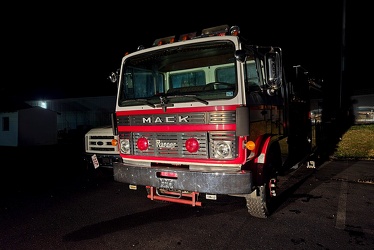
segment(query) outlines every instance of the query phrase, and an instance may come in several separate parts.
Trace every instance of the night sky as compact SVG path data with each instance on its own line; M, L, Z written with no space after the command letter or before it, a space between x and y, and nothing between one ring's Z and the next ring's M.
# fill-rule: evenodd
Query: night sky
M320 0L310 1L248 1L245 7L226 4L217 4L211 8L190 2L175 2L171 9L167 5L145 7L148 3L126 5L108 4L81 6L67 5L35 6L22 6L22 10L15 8L10 10L12 14L3 32L5 42L3 46L5 70L1 87L1 94L27 100L40 99L71 98L87 96L116 95L116 86L107 79L110 73L120 67L121 59L126 52L134 52L139 45L149 47L156 38L192 32L223 24L238 25L241 29L243 35L254 44L280 46L283 50L285 64L290 65L300 64L318 78L323 78L326 85L339 87L342 50L345 57L346 82L354 81L355 89L368 88L368 83L364 74L360 73L358 78L352 77L353 73L361 69L359 58L364 52L365 46L371 43L367 40L373 35L362 32L372 30L366 22L369 17L369 6L353 5L352 0L347 0L344 27L343 22L343 0L335 3Z

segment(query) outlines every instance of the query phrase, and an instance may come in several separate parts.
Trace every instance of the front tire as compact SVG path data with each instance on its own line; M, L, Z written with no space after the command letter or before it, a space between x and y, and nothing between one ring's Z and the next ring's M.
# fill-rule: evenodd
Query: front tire
M252 216L260 218L266 218L270 215L271 211L271 202L276 195L277 170L282 166L281 150L278 142L273 142L269 147L266 153L265 159L265 163L256 164L256 168L253 172L255 176L253 177L254 183L255 188L252 193L245 196L248 211Z

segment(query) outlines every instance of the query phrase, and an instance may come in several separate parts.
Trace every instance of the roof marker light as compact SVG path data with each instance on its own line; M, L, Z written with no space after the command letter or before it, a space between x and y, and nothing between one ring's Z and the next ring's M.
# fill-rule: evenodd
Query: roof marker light
M175 36L168 36L170 37L166 37L157 39L153 42L153 46L159 46L165 44L174 43L175 39Z
M232 26L230 29L230 35L235 36L239 36L240 32L240 28L237 26Z
M194 33L190 33L184 34L179 36L179 40L177 41L181 41L190 40L196 37L196 32L192 32Z
M208 28L202 30L202 36L222 36L226 35L229 30L229 26L227 25L223 25L219 26Z

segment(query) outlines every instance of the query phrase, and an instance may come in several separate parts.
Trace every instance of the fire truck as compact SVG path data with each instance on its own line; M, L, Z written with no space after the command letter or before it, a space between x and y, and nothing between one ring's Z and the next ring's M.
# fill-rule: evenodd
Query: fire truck
M114 180L128 185L130 189L136 190L140 187L145 187L147 197L151 200L197 206L202 206L204 202L224 196L244 197L249 215L263 219L270 215L272 201L277 195L277 186L278 176L297 166L315 167L312 157L315 153L318 145L318 134L310 119L311 97L314 90L319 91L320 85L308 76L308 72L299 65L291 67L288 72L283 65L282 51L281 47L252 45L242 37L238 26L223 25L201 30L201 33L193 32L156 39L149 47L139 46L136 51L124 54L119 70L110 77L118 86L115 112L112 121L113 130L117 133L119 140L119 150L122 161L113 163ZM291 78L286 80L286 74L290 74Z

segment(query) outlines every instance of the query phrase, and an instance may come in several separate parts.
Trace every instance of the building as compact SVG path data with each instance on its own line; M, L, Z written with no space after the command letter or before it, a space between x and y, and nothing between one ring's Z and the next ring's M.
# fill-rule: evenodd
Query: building
M57 120L57 128L59 132L63 131L67 132L77 130L87 130L91 128L111 124L111 113L113 113L115 109L115 96L98 96L96 97L68 98L64 99L38 100L26 101L26 103L32 106L39 106L56 112L59 114Z
M53 111L39 107L35 107L24 105L25 106L20 106L15 109L9 109L11 108L3 109L0 113L1 124L0 137L0 146L24 146L47 145L52 145L57 143L57 113Z
M113 113L115 108L115 96L99 96L97 97L88 97L44 100L34 100L22 102L18 102L13 100L3 100L0 104L0 117L2 121L0 135L0 146L44 145L57 143L62 137L67 136L83 137L85 133L91 128L111 124L111 113Z

